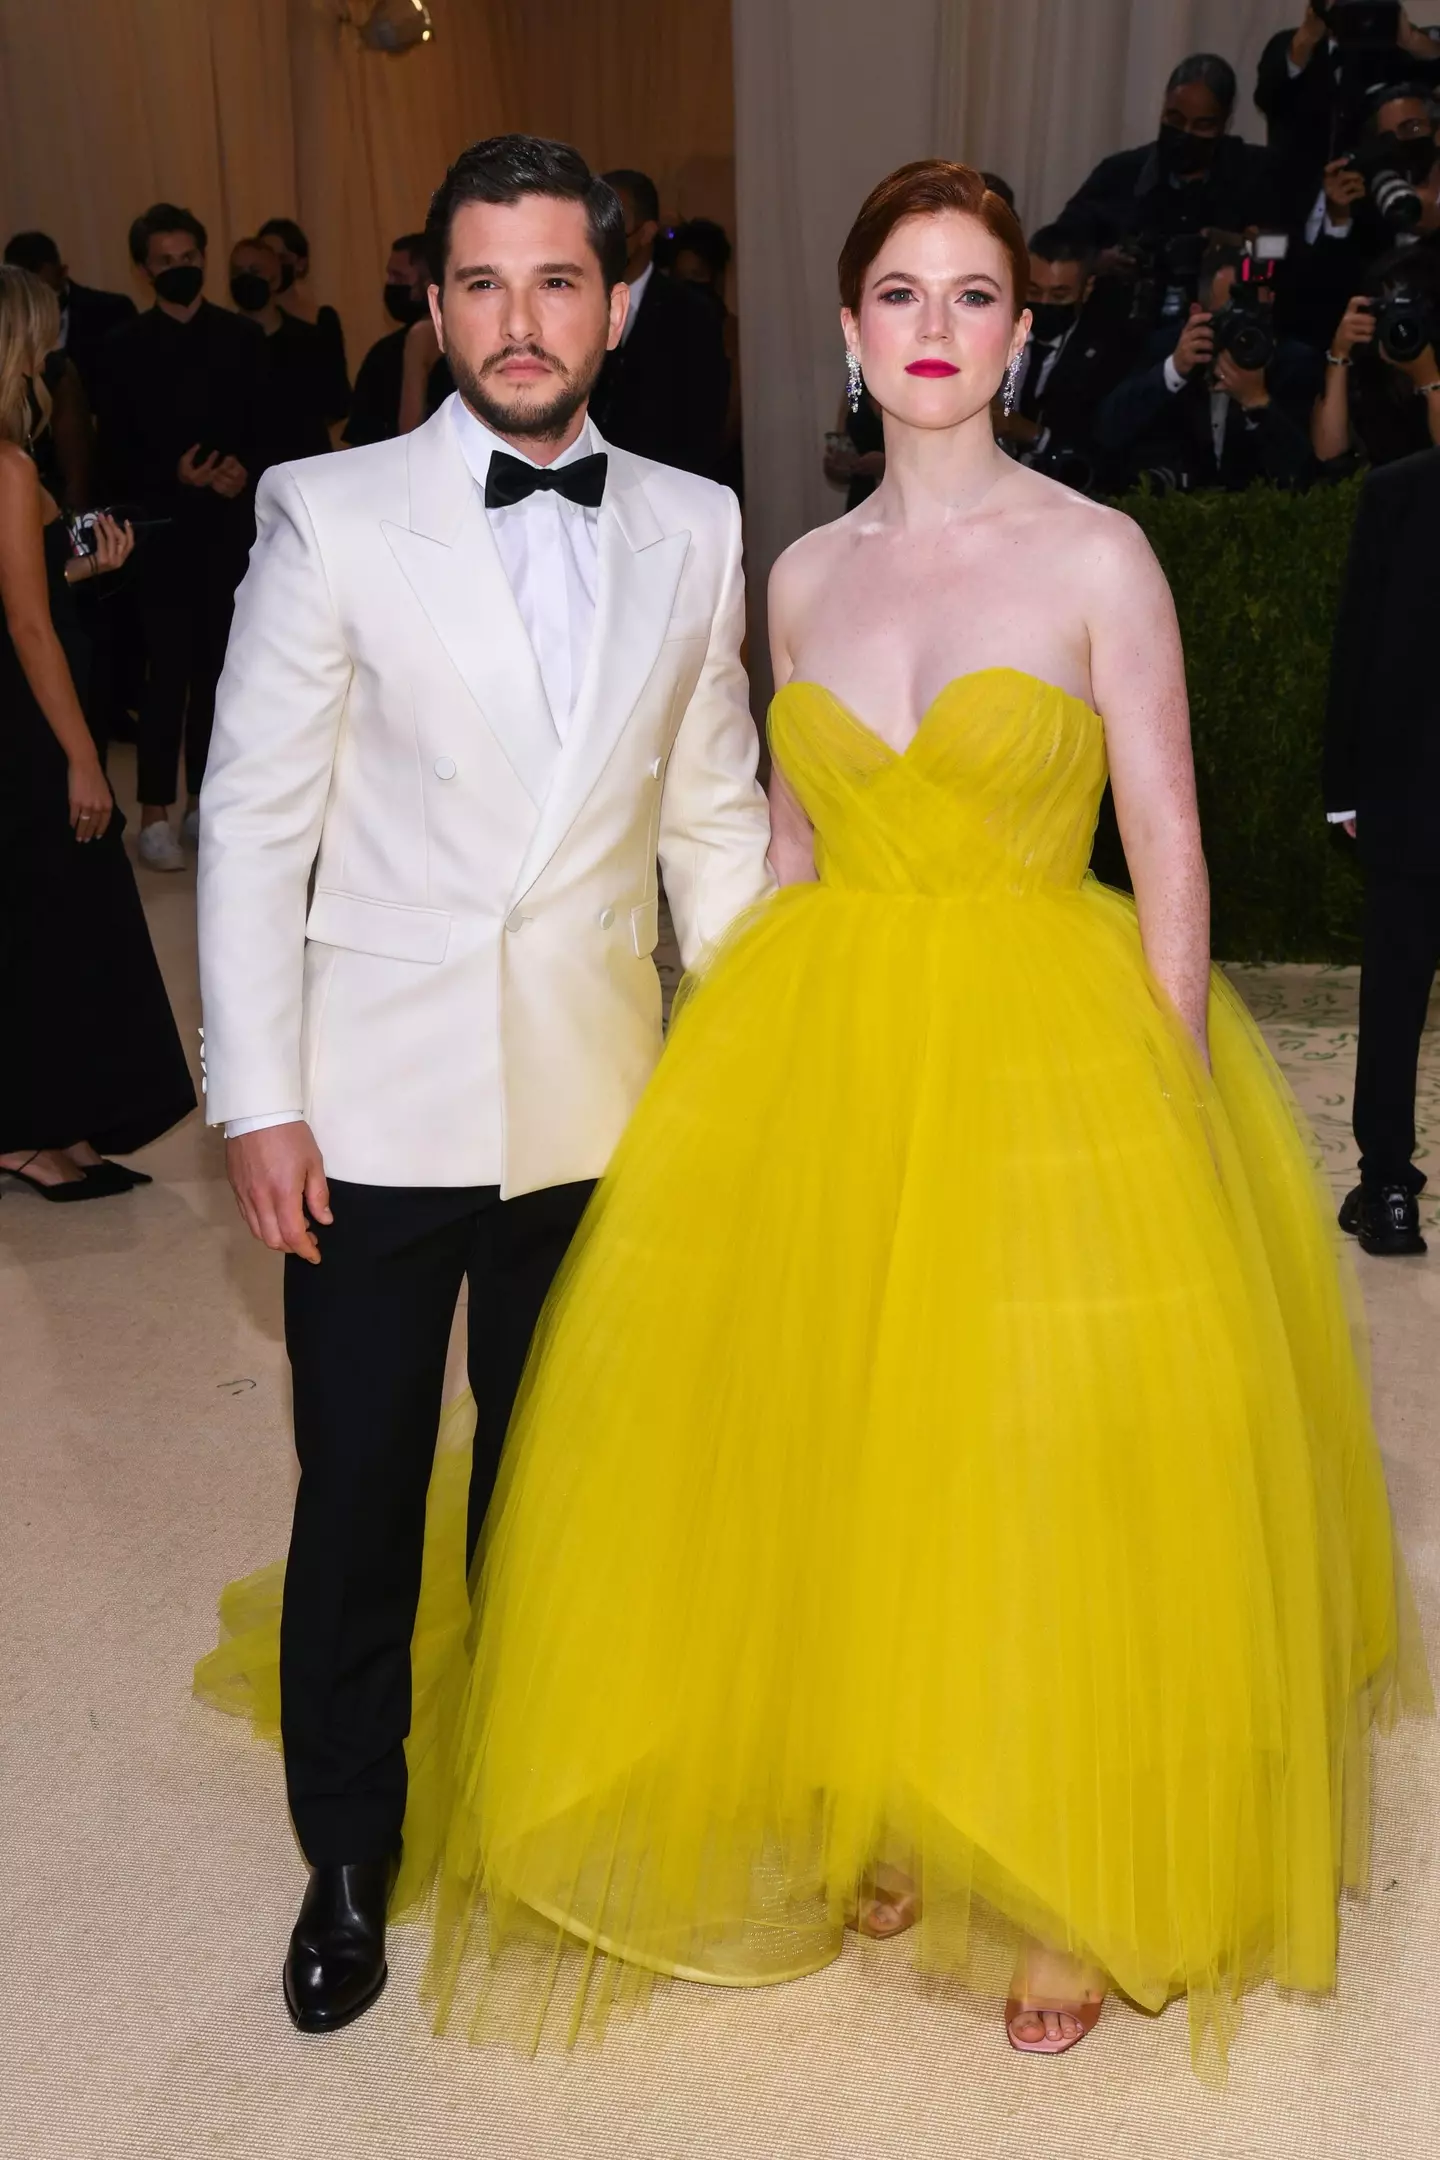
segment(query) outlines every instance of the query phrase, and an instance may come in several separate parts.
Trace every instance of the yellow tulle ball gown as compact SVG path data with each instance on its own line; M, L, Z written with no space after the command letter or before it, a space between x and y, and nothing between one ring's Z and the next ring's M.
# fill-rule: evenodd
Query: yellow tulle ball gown
M1212 1078L1145 965L1132 906L1085 875L1105 769L1102 722L1084 702L1017 671L991 668L951 683L901 756L819 685L791 683L772 707L773 752L816 828L818 877L760 908L687 987L664 1057L550 1297L519 1402L467 1612L462 1586L465 1412L449 1420L432 1489L401 1902L433 1887L435 1932L427 1984L439 2020L572 2037L657 1973L734 1986L795 1979L831 1961L877 1867L915 1882L921 1918L906 1940L923 1966L1003 1997L1020 1936L1073 1950L1146 2011L1188 1994L1194 2043L1228 2042L1240 1993L1261 1979L1316 1992L1335 1983L1339 1894L1365 1877L1370 1729L1428 1686L1407 1620L1353 1302L1308 1136L1249 1018L1218 975L1211 996ZM201 1671L202 1691L274 1719L274 1576L230 1593L230 1641Z

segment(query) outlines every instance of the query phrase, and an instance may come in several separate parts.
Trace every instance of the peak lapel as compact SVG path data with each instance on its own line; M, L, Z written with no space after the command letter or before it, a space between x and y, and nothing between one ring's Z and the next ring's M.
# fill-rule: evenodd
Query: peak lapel
M626 454L604 444L610 459L610 478L599 520L596 613L585 674L550 790L516 884L515 898L523 896L545 868L601 774L644 689L666 633L690 541L689 531L665 533Z
M546 800L561 750L538 667L477 489L454 434L448 404L409 437L410 526L382 525L388 545L446 650L524 788L538 807Z

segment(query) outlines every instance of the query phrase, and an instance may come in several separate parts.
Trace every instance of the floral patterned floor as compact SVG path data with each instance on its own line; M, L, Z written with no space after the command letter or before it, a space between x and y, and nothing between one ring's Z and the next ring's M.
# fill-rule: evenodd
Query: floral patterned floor
M1337 1199L1356 1181L1356 1158L1350 1120L1358 1007L1359 969L1318 965L1228 965L1224 970L1253 1014L1304 1111L1314 1125ZM1440 1177L1431 1158L1440 1141L1440 989L1438 985L1422 1054L1417 1102L1418 1162L1430 1173L1431 1183L1421 1202L1422 1223L1440 1233ZM668 910L662 907L660 944L655 954L667 1016L682 973Z

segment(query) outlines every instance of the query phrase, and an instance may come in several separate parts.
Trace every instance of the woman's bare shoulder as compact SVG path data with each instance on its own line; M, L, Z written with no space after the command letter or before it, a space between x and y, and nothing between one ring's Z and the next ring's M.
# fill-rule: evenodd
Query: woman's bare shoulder
M25 497L32 499L38 494L39 486L37 469L31 456L18 444L6 439L0 439L0 487L17 499Z
M843 533L844 518L814 528L794 541L775 559L770 578L771 602L800 598L831 572L839 556L848 544L849 536Z

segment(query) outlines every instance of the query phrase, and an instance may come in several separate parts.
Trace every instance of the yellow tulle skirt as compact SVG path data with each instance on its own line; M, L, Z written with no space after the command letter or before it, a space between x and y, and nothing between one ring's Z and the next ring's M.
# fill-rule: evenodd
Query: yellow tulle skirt
M1369 1415L1356 1296L1299 1116L1249 1017L1218 974L1212 992L1213 1081L1145 970L1131 906L1089 881L1079 891L976 903L790 888L740 931L684 1003L659 1071L590 1210L540 1323L468 1607L461 1584L467 1409L450 1412L437 1459L416 1667L403 1903L434 1890L428 1988L438 2020L572 2038L658 1974L736 1986L794 1979L831 1960L878 1865L916 1883L922 1916L907 1940L921 1966L1000 1998L1024 1936L1076 1951L1145 2011L1187 1994L1195 2047L1227 2045L1241 1993L1260 1980L1321 1992L1335 1983L1339 1893L1365 1883L1371 1727L1428 1698ZM274 1722L276 1573L229 1592L228 1642L200 1672L201 1691Z

